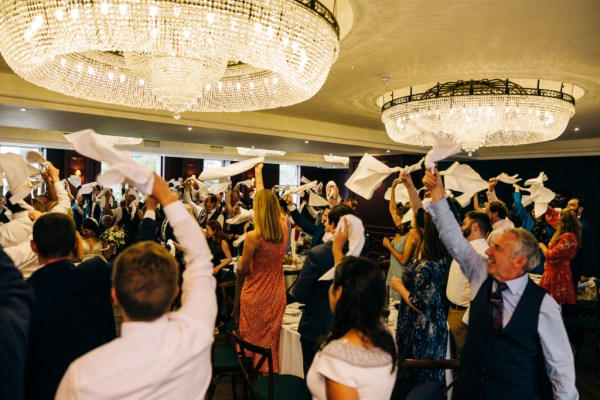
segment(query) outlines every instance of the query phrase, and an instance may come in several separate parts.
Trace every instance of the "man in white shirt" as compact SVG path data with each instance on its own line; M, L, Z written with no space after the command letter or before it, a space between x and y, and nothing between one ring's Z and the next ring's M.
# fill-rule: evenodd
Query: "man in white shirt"
M448 299L450 303L447 320L450 332L454 340L455 358L459 357L467 336L468 309L470 302L475 294L471 292L468 280L461 270L457 261L453 260L450 267L446 293ZM463 235L478 253L485 256L485 252L489 247L485 239L491 227L489 217L483 212L471 211L466 214L461 227Z
M552 388L553 399L568 400L578 399L573 354L561 316L560 307L545 291L533 283L526 273L539 263L538 242L531 233L523 229L513 229L499 234L487 251L488 259L477 253L460 233L460 228L448 206L440 173L436 170L426 172L423 182L431 194L432 203L428 208L441 239L451 255L458 261L473 290L477 293L471 305L467 339L461 355L461 368L454 395L463 400L478 399L539 399L540 392Z
M176 238L185 252L186 268L183 277L183 295L181 308L176 312L169 313L170 303L178 295L177 278L177 265L173 257L163 248L152 242L142 242L128 248L117 257L114 267L112 297L123 311L122 337L96 349L73 362L62 379L56 399L113 399L117 398L138 399L203 399L211 379L211 347L214 339L213 326L217 311L215 292L216 284L213 274L212 256L206 241L197 224L163 179L155 175L152 195L159 201L173 228Z

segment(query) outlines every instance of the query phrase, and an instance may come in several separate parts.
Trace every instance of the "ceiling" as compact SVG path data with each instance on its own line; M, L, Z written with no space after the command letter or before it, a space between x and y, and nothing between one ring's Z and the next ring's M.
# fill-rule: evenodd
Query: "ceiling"
M286 150L300 160L304 157L314 161L323 154L358 156L366 152L376 154L413 152L422 154L428 149L401 145L389 139L382 124L377 99L384 93L397 88L434 82L489 78L520 78L543 79L572 83L582 88L586 94L576 103L576 112L563 135L555 141L536 145L479 149L472 157L478 159L587 155L600 155L600 3L596 0L546 0L460 1L434 0L425 2L418 0L347 0L352 8L351 28L341 42L340 56L334 65L322 90L310 100L291 107L251 113L184 113L179 121L166 112L140 110L74 99L33 86L12 73L4 61L0 59L0 140L44 140L52 132L70 132L87 128L106 134L141 137L160 142L164 149L188 149L185 155L192 156L196 145L223 146L226 150L239 146ZM389 75L390 83L382 84L382 75ZM222 151L211 147L205 151Z

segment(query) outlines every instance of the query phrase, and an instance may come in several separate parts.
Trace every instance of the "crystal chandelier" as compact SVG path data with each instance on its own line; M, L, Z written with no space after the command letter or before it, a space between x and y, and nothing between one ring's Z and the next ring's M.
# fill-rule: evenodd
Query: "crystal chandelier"
M257 157L276 156L283 156L287 153L285 151L281 151L265 149L249 148L241 147L237 147L237 151L240 155Z
M183 111L228 112L249 111L287 106L304 101L315 95L322 86L339 52L339 27L332 12L316 0L114 0L0 0L0 51L10 67L25 80L44 88L82 99L140 108L172 111L177 119Z
M540 80L537 81L537 88L526 88L508 80L494 79L450 82L437 85L422 93L414 94L410 88L410 95L393 99L382 104L382 120L391 139L399 143L423 146L431 145L426 134L432 134L457 143L470 155L480 147L504 146L527 144L553 140L562 134L575 111L575 97L563 92L562 85L560 91L540 88Z

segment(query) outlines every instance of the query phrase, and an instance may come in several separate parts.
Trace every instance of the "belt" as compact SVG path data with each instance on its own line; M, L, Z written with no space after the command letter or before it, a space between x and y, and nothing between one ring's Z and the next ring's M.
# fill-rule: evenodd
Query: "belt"
M452 309L454 309L462 311L467 310L468 307L460 306L455 304L451 302L449 302L449 307Z

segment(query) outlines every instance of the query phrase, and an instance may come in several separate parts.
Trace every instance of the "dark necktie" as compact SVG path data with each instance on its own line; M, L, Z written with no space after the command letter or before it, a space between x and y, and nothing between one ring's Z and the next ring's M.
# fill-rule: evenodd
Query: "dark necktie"
M492 293L490 298L492 309L492 324L494 333L498 333L502 331L503 325L503 304L502 291L506 290L508 287L506 283L496 281L497 286L496 290Z

